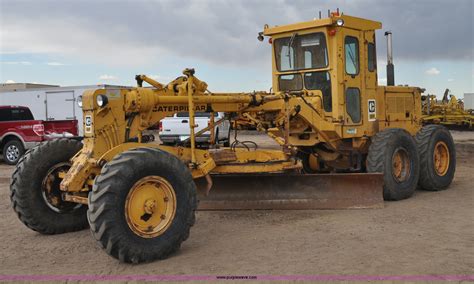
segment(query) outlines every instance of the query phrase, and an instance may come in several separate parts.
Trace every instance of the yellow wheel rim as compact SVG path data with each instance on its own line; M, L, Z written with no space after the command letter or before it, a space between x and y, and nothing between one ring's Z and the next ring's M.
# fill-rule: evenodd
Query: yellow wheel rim
M141 179L133 185L127 196L125 206L125 214L128 225L133 232L138 235L145 238L153 238L159 236L165 232L171 224L176 213L176 196L172 186L167 180L159 176L149 176Z
M392 174L396 181L398 182L402 182L408 179L410 175L410 163L409 159L408 154L403 148L398 148L394 153L392 159Z
M439 176L444 176L447 172L449 168L450 162L450 157L449 150L446 143L442 141L438 141L440 142L437 142L434 148L433 158L435 171Z

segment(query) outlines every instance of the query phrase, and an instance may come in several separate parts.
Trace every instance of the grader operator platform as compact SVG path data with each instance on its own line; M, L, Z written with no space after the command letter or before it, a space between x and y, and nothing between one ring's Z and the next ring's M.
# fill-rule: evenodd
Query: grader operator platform
M136 75L138 87L129 89L101 89L85 91L81 99L84 118L84 138L82 142L64 139L47 142L29 151L18 163L11 182L11 200L20 220L28 227L43 234L58 234L90 227L93 235L108 254L123 261L136 263L165 258L179 248L182 242L188 238L198 204L198 190L204 192L199 207L204 209L285 209L340 208L368 208L380 206L384 200L398 200L410 197L417 187L434 191L448 188L453 178L456 160L453 141L449 132L441 125L421 126L421 88L394 86L390 33L386 33L388 41L388 86L378 86L377 81L375 30L382 28L379 22L333 13L329 17L290 25L271 27L266 25L258 40L268 39L272 50L272 92L232 93L213 93L208 91L207 84L196 77L194 69L185 69L184 75L164 85L144 75ZM209 149L197 148L195 141L196 136L214 129L216 112L226 112L225 119L246 118L260 131L266 133L280 145L280 149L255 149L255 144L235 141L230 148L212 144ZM143 132L164 118L183 111L189 113L189 139L180 146L161 146ZM195 111L211 113L210 126L196 133ZM142 87L143 82L149 83L153 87Z

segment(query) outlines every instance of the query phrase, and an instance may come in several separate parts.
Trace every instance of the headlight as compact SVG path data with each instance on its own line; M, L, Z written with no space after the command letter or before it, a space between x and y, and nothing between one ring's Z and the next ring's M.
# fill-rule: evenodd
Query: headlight
M108 100L107 96L103 95L98 95L96 99L97 104L99 107L103 107L107 105L108 101Z
M76 100L76 102L78 106L78 107L82 108L83 105L82 100L82 96L79 96Z
M336 22L337 26L343 26L344 24L344 20L342 19L338 19Z

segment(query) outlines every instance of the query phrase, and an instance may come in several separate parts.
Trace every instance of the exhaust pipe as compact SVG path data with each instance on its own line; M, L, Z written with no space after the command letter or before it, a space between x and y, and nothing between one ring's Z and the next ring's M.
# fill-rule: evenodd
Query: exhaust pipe
M388 31L384 33L387 38L387 86L393 86L395 85L394 76L394 67L393 63L392 46L392 31Z

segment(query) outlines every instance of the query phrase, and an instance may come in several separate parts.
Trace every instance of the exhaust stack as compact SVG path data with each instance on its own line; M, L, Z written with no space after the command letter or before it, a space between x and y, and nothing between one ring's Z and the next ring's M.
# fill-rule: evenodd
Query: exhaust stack
M394 67L393 63L392 46L392 31L388 31L384 33L387 38L387 86L393 86L395 85L394 76Z

